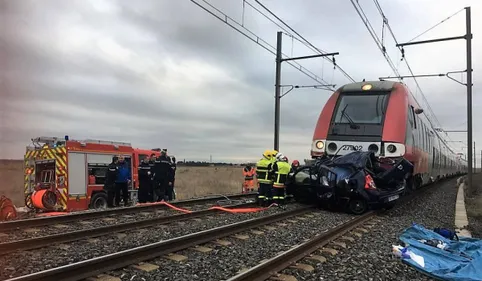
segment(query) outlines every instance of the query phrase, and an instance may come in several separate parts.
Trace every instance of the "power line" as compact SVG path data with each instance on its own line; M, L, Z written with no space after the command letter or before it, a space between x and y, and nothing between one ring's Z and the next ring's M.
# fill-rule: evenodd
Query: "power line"
M383 11L378 1L379 0L373 0L389 31L396 44L398 44L398 41ZM441 125L434 113L419 84L417 79L415 77L413 78L418 90L419 91L431 114L439 126L440 127ZM405 56L404 55L404 60L407 67L409 71L412 76L415 76ZM404 54L403 47L399 47L400 51Z
M361 6L358 2L358 0L355 4L355 0L351 0L351 2L370 34L377 45L377 46L382 53L393 72L396 76L401 76L397 68L390 57L386 51L386 49L383 43L379 38L376 33L368 18L364 12ZM384 18L384 24L386 23Z
M455 13L449 16L433 26L421 33L412 39L407 42L411 42L416 39L420 37L428 32L432 30L441 24L453 17L462 11L466 10L465 9L464 7Z
M424 102L429 110L432 119L433 118L437 123L439 128L440 126L441 128L441 124L432 109L430 104L427 99L420 86L417 79L414 77L413 78L417 88L421 95ZM384 13L382 8L378 1L379 0L373 0L389 31L393 39L398 46L398 41ZM404 57L404 52L403 47L399 47L399 49L402 53L403 55L403 59L411 75L415 76L405 56ZM430 119L428 115L426 115L427 119L432 126L433 127L435 127ZM441 138L444 143L449 147L449 146L446 141L442 138ZM446 134L449 139L451 140L450 136ZM458 12L454 14L454 15L460 12L459 10ZM416 38L420 36L420 35L416 37ZM452 17L451 15L449 18Z
M238 22L205 0L201 0L213 9L222 15L222 16L217 15L212 11L202 5L198 2L194 0L190 0L190 1L227 25L243 35L269 52L274 55L276 55L276 47L273 46L256 34L247 28L242 24ZM295 61L287 61L287 63L313 80L320 84L330 84L322 78L312 72ZM283 56L287 57L287 55L283 53ZM230 24L229 20L232 22ZM253 36L254 38L250 37Z
M280 18L273 12L259 1L260 0L255 0L255 2L273 16L285 26L289 29L299 37L307 44L312 48L312 50L320 54L326 54L326 52L316 47L285 22ZM336 68L345 75L345 77L349 79L350 81L355 82L355 80L344 70L338 65L335 62L335 61L327 57L324 58L328 60L328 61L334 64Z

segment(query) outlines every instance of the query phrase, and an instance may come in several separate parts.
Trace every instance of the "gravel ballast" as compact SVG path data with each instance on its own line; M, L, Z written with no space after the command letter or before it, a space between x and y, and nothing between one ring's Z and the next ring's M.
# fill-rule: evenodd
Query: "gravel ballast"
M100 218L81 220L56 225L37 226L32 229L23 229L1 232L1 224L0 227L0 232L6 235L0 235L0 243L51 235L68 232L97 228L106 226L143 220L159 217L169 216L183 214L183 212L171 209L167 207L159 207L161 208L139 211L126 214L111 215ZM208 202L210 203L185 206L181 203L174 205L192 211L198 211L207 209L215 205L215 202ZM240 204L247 200L245 198L233 200L233 204Z
M123 280L195 280L225 280L244 268L254 267L262 260L271 258L280 252L285 251L311 237L346 221L354 216L342 213L333 213L321 210L310 212L310 217L302 215L288 219L283 223L287 225L271 225L276 229L268 230L262 227L256 229L264 234L255 234L249 231L240 234L250 236L245 240L229 237L221 239L232 243L228 246L221 246L209 243L202 246L214 249L207 253L198 252L192 249L183 250L175 253L188 257L188 261L178 262L163 258L153 260L148 263L159 265L159 269L151 272L144 272L129 267L116 271L107 274L119 277ZM297 221L292 223L291 219Z
M436 185L430 190L413 200L377 217L379 222L360 238L356 238L356 242L346 242L347 248L341 249L337 255L327 257L327 263L318 263L305 259L299 262L314 265L315 271L309 273L297 270L285 269L282 273L293 275L300 280L433 280L414 269L402 263L400 259L393 257L391 251L392 245L400 245L398 238L402 231L413 223L418 223L429 229L439 227L454 228L455 207L457 190L455 180L451 180Z
M0 280L31 273L56 267L132 248L204 230L245 220L278 213L283 211L281 208L273 207L261 212L240 214L233 214L221 212L210 216L176 223L155 226L149 228L103 236L92 239L61 244L46 248L8 254L4 256L0 256L0 263L3 268L0 272ZM301 206L298 204L288 204L285 210L291 210Z

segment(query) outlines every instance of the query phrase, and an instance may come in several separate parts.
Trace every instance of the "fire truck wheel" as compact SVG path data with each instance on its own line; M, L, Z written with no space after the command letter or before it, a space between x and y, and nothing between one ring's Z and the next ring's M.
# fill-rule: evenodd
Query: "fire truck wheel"
M32 195L32 193L29 193L25 198L25 206L30 209L34 209L34 208L31 197Z
M91 198L90 208L93 209L103 209L107 208L107 194L103 192L98 192L100 193L95 193Z

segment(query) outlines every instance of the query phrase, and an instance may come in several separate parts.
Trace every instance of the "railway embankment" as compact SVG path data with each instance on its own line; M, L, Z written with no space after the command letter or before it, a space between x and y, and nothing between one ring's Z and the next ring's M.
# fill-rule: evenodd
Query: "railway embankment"
M482 173L478 173L473 175L473 184L476 186L477 190L476 194L472 196L466 196L465 200L467 212L468 222L468 227L473 237L482 238Z

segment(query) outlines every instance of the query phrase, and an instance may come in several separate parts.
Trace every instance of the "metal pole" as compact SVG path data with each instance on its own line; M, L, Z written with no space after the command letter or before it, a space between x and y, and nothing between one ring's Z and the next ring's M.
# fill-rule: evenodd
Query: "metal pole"
M472 44L471 21L471 7L465 7L466 11L466 44L467 66L467 142L468 144L472 143L472 49L471 42ZM472 150L468 149L468 185L469 195L474 193L472 181Z
M474 148L473 152L474 154L473 153L474 162L473 160L474 165L473 170L474 172L472 173L476 173L476 145L474 140L474 145L473 150Z
M282 32L277 32L277 44L276 63L276 67L275 90L275 114L274 127L275 125L274 132L274 149L279 151L279 146L280 114L280 110L281 88L281 74L282 52Z

